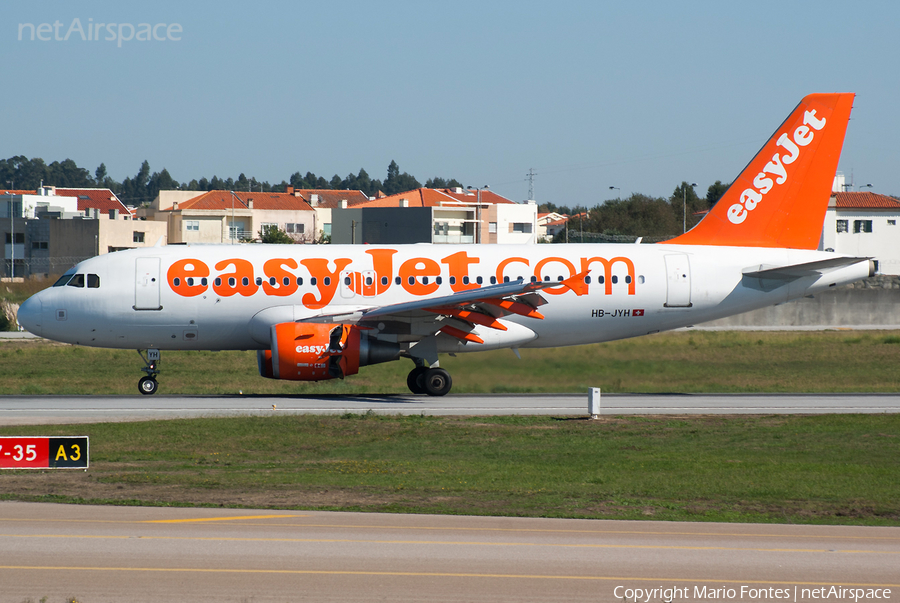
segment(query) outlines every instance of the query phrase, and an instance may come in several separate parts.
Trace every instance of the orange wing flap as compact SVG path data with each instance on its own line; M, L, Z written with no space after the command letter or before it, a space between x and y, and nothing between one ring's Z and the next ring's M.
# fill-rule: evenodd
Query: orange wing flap
M425 310L441 315L446 315L470 323L480 325L499 330L504 331L508 330L506 326L501 323L495 318L482 313L470 310L447 307L439 307L435 308L428 308Z
M467 332L452 326L445 325L438 331L463 341L481 344L485 341L473 333Z
M525 303L507 299L495 298L482 300L484 303L498 307L511 313L531 318L544 319L544 316L533 307Z

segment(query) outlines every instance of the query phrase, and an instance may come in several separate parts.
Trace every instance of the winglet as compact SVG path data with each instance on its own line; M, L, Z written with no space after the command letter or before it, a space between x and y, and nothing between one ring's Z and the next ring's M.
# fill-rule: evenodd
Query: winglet
M703 220L687 233L665 242L669 244L767 247L806 249L817 248L854 98L853 93L807 95L743 171Z

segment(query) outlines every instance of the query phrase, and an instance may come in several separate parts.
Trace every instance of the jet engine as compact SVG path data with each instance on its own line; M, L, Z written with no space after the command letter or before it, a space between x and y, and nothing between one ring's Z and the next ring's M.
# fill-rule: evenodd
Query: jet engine
M338 378L356 374L361 366L396 360L400 353L399 345L370 339L361 328L350 325L288 322L273 325L270 330L271 349L258 351L258 360L260 375L267 378L300 381L317 381Z

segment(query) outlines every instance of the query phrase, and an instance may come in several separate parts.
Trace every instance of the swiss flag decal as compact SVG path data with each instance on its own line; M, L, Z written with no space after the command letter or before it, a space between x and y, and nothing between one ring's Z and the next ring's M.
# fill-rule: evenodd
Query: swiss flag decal
M632 311L632 316L644 316L644 309L636 309Z

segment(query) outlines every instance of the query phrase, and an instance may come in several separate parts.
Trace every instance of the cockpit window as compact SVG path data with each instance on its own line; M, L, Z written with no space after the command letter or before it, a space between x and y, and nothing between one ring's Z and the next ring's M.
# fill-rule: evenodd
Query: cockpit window
M58 287L65 286L69 281L72 278L73 274L64 274L54 283L53 287Z
M87 288L100 288L100 279L98 275L94 274L87 274Z
M85 284L85 274L77 274L68 282L68 286L80 288L84 288Z

